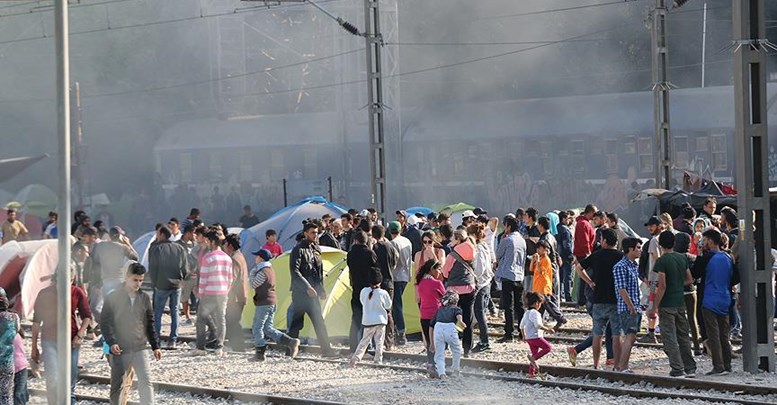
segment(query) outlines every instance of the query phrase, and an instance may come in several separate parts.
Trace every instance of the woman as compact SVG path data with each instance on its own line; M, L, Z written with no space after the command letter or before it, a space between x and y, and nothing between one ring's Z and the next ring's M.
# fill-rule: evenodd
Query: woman
M700 255L702 248L702 234L707 228L711 226L710 222L706 218L700 217L693 221L692 228L694 233L693 235L689 252L694 255Z
M463 322L467 325L463 332L463 340L464 358L469 357L469 353L472 348L473 320L476 281L474 268L475 262L476 247L465 229L457 229L454 233L451 253L447 257L442 273L446 281L447 290L456 292L459 296L458 306L463 310Z
M474 315L478 322L480 334L480 342L472 349L476 353L482 352L489 349L488 333L488 326L486 318L486 312L490 298L491 281L494 275L493 264L496 260L494 251L492 250L489 242L486 238L485 227L483 223L473 223L467 229L468 233L475 239L476 245L475 266L476 288L474 308Z
M441 305L440 301L445 293L444 284L440 281L441 277L440 269L441 263L433 259L425 262L416 273L415 281L416 287L416 295L419 306L420 321L421 325L423 339L427 354L427 367L433 366L434 362L434 354L430 349L430 333L431 323L437 311Z
M425 231L422 235L422 250L416 253L414 259L414 269L420 269L428 260L434 260L440 263L445 263L446 255L444 250L437 240L435 233L432 231Z
M0 404L14 404L14 377L15 373L14 352L14 340L20 328L20 321L18 315L9 311L9 302L5 290L0 287Z

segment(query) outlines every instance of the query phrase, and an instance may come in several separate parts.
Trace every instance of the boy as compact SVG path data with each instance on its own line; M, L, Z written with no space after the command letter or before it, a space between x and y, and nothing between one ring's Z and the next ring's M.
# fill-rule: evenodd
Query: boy
M533 275L532 291L539 293L544 299L542 306L542 312L547 311L556 322L554 329L556 331L567 322L556 303L551 299L553 287L553 267L549 255L550 249L550 245L548 241L542 240L537 245L537 252L532 256L531 268Z
M277 232L273 229L268 229L265 234L267 242L262 247L262 248L270 251L273 258L280 256L283 252L283 248L281 246L277 241Z
M128 264L125 281L123 287L115 290L106 298L101 318L103 335L110 348L111 381L110 394L110 404L119 404L122 391L129 390L123 385L132 383L131 379L124 380L125 374L133 368L137 376L141 404L155 404L153 389L150 379L148 356L148 344L150 344L155 360L161 360L161 353L159 339L155 331L153 309L149 295L139 291L146 275L146 267L132 260Z

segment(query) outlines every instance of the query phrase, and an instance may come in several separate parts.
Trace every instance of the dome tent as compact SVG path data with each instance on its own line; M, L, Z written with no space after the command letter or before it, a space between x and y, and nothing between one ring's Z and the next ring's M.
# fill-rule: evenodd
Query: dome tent
M284 208L278 211L266 220L250 228L244 230L241 234L241 250L246 257L250 257L251 253L261 248L265 243L265 232L269 229L274 229L277 233L277 241L282 247L284 251L290 251L296 244L295 236L303 229L302 221L309 218L321 218L325 213L337 218L348 210L335 203L330 202L319 196L305 198L293 205Z

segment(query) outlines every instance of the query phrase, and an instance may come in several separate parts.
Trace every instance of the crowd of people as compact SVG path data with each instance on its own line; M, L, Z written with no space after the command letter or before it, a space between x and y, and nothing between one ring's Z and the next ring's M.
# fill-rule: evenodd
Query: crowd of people
M368 350L374 351L373 361L381 362L383 351L407 344L407 328L402 298L407 287L414 289L430 377L443 379L460 371L461 358L491 350L489 317L504 317L504 335L495 343L504 344L523 339L529 345L529 376L540 373L539 360L553 349L542 335L557 332L568 322L562 309L564 301L585 307L593 322L589 339L565 350L573 367L580 352L592 348L593 367L630 373L629 357L645 320L647 332L639 341L656 343L658 330L673 376L695 377L698 368L693 356L711 355L713 367L706 375L719 375L731 372L731 339L742 329L736 306L738 223L735 210L725 207L718 213L715 199L710 197L699 215L689 204L676 219L665 213L651 218L645 225L649 240L627 236L617 216L588 205L580 212L556 211L541 215L533 208L520 209L499 219L480 208L463 212L460 225L445 213L425 215L396 211L394 221L382 223L373 209L307 219L290 254L289 268L273 269L273 259L283 253L274 230L266 231L267 243L255 253L250 265L241 252L240 239L221 224L205 225L196 207L182 222L174 218L157 225L155 238L148 250L148 267L143 266L122 228L115 226L106 231L92 225L83 212L77 212L71 233L78 241L73 245L70 275L72 282L72 371L76 374L80 348L86 339L103 348L111 366L111 403L117 403L127 384L123 377L129 367L136 371L141 403L155 403L149 377L149 359L161 359L163 345L172 350L178 346L178 324L196 325L196 346L188 352L193 356L221 355L227 346L237 352L247 351L240 318L251 297L254 304L252 361L264 361L269 338L293 357L298 353L305 314L312 324L324 357L335 357L320 304L326 297L321 245L346 251L351 288L350 364L355 367ZM45 365L49 403L53 404L59 378L56 351L56 287L44 288L36 300L33 322L31 360ZM23 371L27 366L20 340L19 318L11 312L4 291L0 291L0 382L3 394L16 395L16 403L26 404ZM281 294L292 294L286 333L275 328L274 317ZM291 291L276 291L276 271L290 271ZM163 313L169 307L171 322L166 342L162 342ZM445 348L453 354L452 368L446 371ZM14 227L11 212L3 229ZM150 296L140 289L145 283L153 290ZM496 307L492 294L501 296Z

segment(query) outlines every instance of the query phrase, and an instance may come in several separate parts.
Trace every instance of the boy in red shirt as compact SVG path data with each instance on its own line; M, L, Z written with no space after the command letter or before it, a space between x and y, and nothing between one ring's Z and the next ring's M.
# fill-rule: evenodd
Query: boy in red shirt
M277 232L273 229L268 229L265 234L267 242L262 246L262 249L265 249L271 252L273 258L280 256L283 252L283 248L281 246L277 241Z

